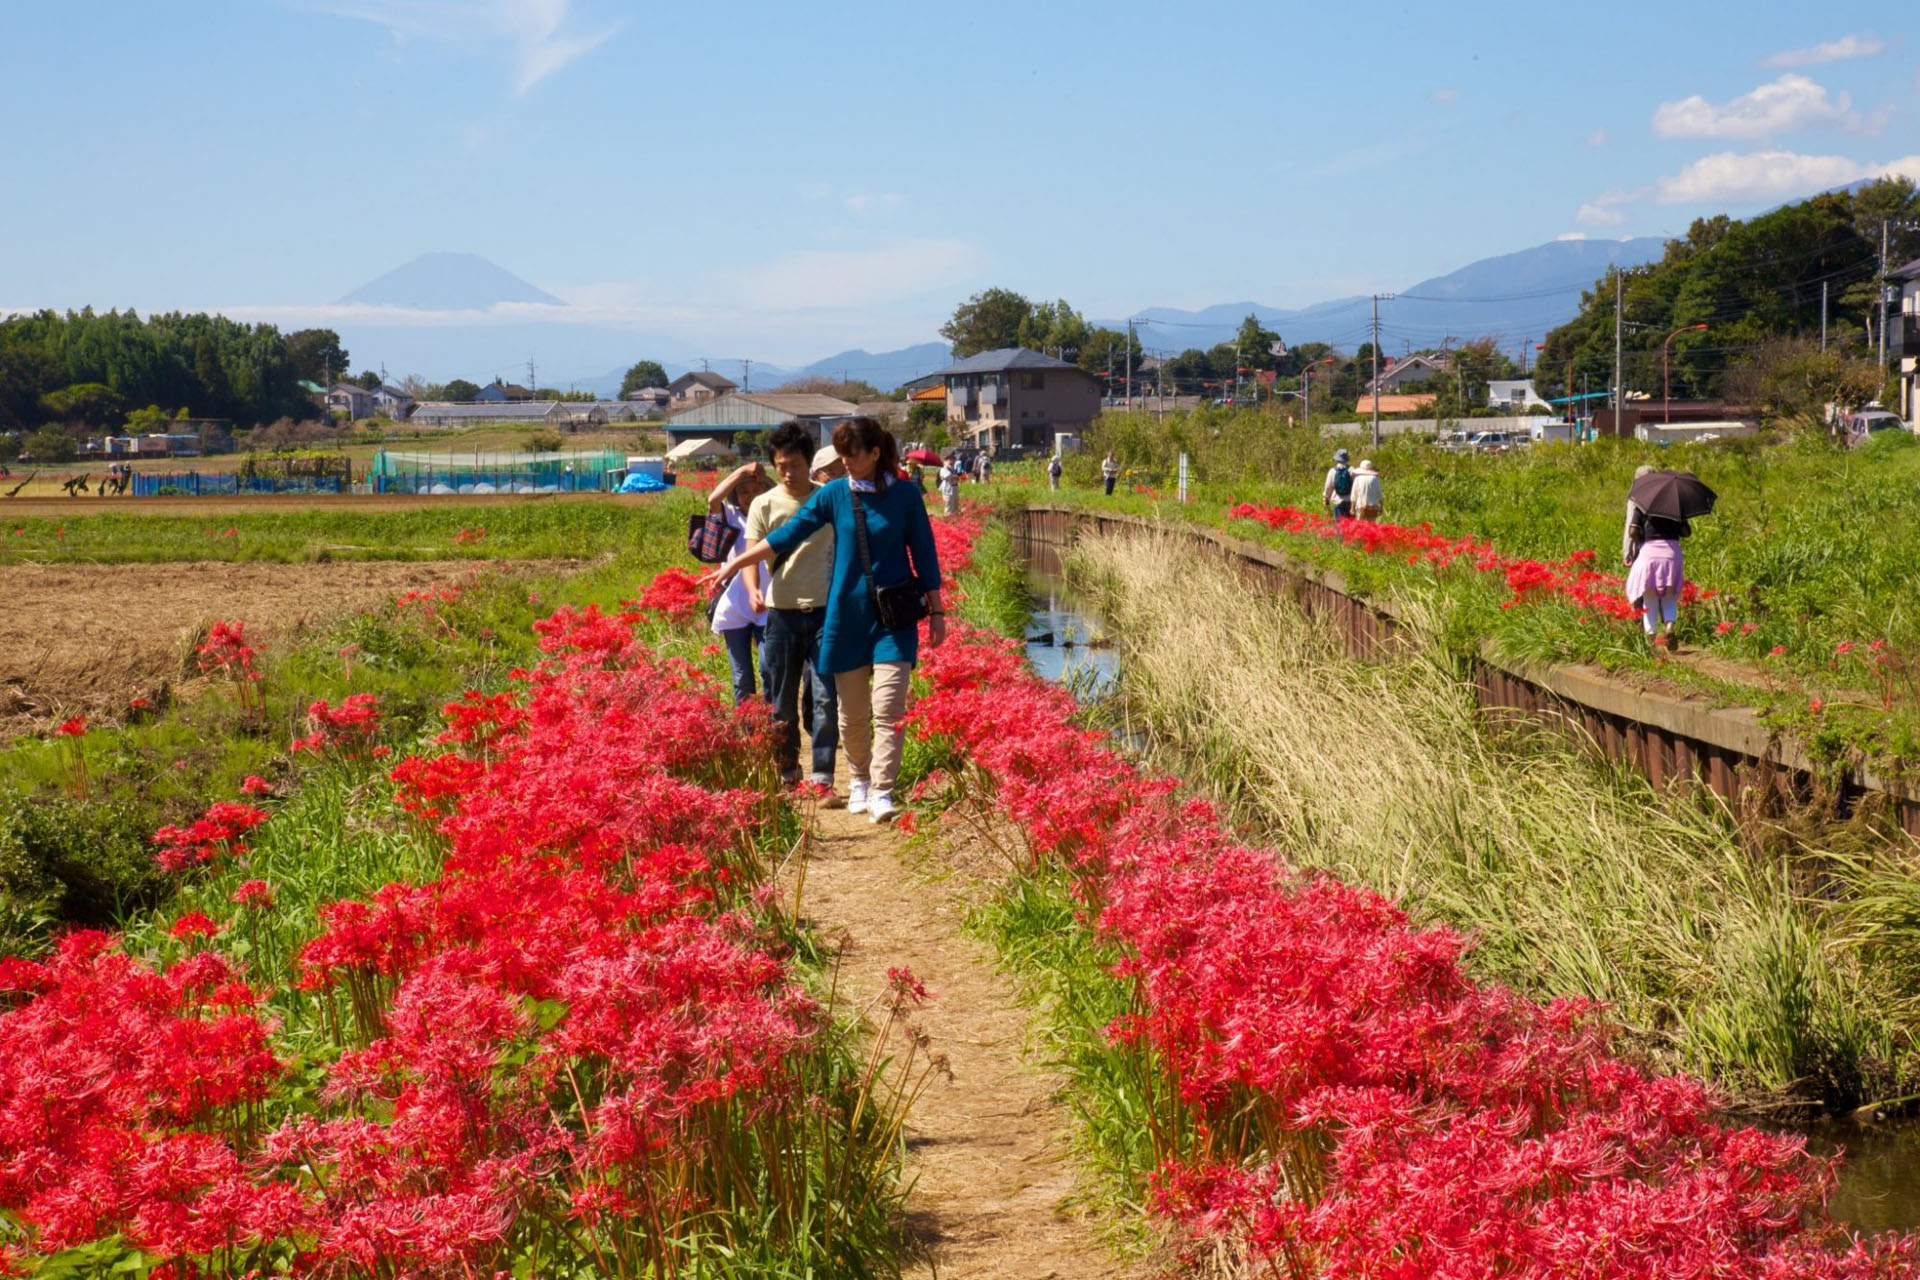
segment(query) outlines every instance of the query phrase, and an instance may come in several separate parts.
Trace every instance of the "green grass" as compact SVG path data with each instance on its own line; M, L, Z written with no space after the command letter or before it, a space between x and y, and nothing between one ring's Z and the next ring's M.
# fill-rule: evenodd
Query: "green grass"
M0 509L0 563L153 563L208 560L272 562L474 560L584 558L635 547L643 531L656 529L659 511L693 511L694 496L675 494L643 499L614 499L586 496L481 504L448 499L445 505L415 505L389 512L362 506L249 511L206 516L108 512L98 515L11 518ZM463 531L483 530L484 538L456 541Z
M1490 457L1450 453L1397 437L1370 451L1361 441L1286 431L1252 415L1211 413L1155 421L1142 415L1108 415L1070 466L1068 488L1052 495L1016 466L992 490L1003 502L1045 501L1224 528L1239 538L1276 545L1312 564L1341 572L1350 589L1393 606L1409 597L1435 603L1443 615L1436 633L1466 651L1487 643L1500 656L1522 660L1591 662L1613 670L1653 674L1721 702L1754 706L1829 754L1862 753L1882 761L1920 761L1920 606L1910 586L1920 539L1920 440L1896 433L1857 451L1841 451L1820 440L1748 441L1666 448L1612 440L1579 447L1557 443ZM1585 621L1572 603L1548 601L1502 610L1508 592L1500 577L1458 566L1443 573L1314 538L1293 537L1225 516L1236 500L1319 511L1324 470L1336 445L1371 455L1384 476L1387 521L1487 539L1504 555L1559 560L1589 547L1598 553L1598 568L1617 573L1625 494L1640 463L1694 470L1721 495L1715 514L1697 521L1686 545L1688 577L1718 595L1682 614L1682 643L1731 664L1706 674L1675 663L1657 665L1632 626ZM1129 480L1157 491L1100 495L1095 468L1108 439L1137 472ZM1172 501L1172 454L1191 449L1195 481L1189 505ZM1885 658L1869 653L1870 641L1887 641Z

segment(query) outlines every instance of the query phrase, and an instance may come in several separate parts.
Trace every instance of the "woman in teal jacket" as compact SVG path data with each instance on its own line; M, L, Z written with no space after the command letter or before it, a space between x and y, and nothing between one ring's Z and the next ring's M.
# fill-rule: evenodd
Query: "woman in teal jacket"
M857 501L864 510L873 581L884 588L913 580L928 594L930 644L938 646L945 637L940 570L930 522L919 488L899 479L897 442L876 420L862 417L845 420L834 429L832 447L847 464L848 476L820 487L788 520L705 580L718 585L743 567L786 554L823 526L834 528L834 562L820 655L820 669L834 678L839 701L840 737L850 768L849 812L865 812L874 823L888 822L896 813L892 795L900 763L901 733L918 646L918 626L885 629L876 617L867 575L860 556L854 506Z

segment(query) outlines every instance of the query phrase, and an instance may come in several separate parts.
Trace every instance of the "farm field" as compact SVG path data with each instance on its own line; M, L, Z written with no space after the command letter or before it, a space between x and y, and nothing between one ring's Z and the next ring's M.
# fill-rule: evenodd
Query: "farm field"
M111 721L139 698L154 703L194 695L207 681L193 663L193 645L204 641L211 622L238 613L247 618L252 636L273 647L307 628L323 625L354 611L390 601L409 590L470 586L490 568L486 562L456 561L275 564L260 562L189 561L176 563L0 565L0 738L4 739L78 716ZM515 561L516 572L559 575L573 567L568 561Z

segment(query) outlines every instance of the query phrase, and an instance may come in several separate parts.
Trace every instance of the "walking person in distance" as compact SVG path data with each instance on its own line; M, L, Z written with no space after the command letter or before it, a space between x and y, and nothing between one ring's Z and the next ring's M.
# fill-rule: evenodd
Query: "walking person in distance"
M708 575L707 582L720 582L737 569L793 553L817 531L831 526L834 536L834 557L820 651L820 668L833 677L838 698L840 740L850 768L848 811L866 813L874 823L890 821L896 812L892 794L900 766L902 731L918 649L918 618L929 617L929 642L937 647L946 637L940 570L929 517L918 489L899 478L898 447L892 436L874 419L858 416L841 422L833 432L834 449L846 463L849 478L819 487L784 523L747 548L736 561Z
M1691 533L1690 522L1645 513L1629 496L1622 545L1622 561L1629 568L1624 591L1629 602L1642 608L1642 626L1654 649L1677 650L1675 631L1677 607L1684 585L1684 554L1679 540ZM1652 466L1642 465L1635 471L1635 481L1656 471Z
M1349 452L1343 448L1335 451L1333 464L1328 471L1323 484L1323 505L1335 519L1350 518L1353 514L1353 473L1349 466Z
M1105 496L1111 496L1114 492L1116 483L1120 473L1120 467L1112 451L1108 451L1101 464L1101 472Z
M1063 471L1063 463L1061 455L1057 452L1050 457L1047 469L1051 490L1056 491L1060 490L1060 484Z
M1357 519L1368 522L1379 522L1383 511L1383 490L1381 477L1369 459L1362 459L1353 472L1351 499Z

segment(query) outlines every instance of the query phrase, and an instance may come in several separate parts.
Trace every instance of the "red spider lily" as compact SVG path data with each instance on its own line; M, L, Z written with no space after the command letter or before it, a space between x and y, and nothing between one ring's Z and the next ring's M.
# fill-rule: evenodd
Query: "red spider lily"
M257 775L247 775L239 788L243 794L256 797L271 794L273 790L272 784L268 783L265 779Z
M55 732L60 736L74 738L82 737L87 731L88 725L87 716L76 716L61 723Z
M240 837L270 817L266 812L242 803L221 801L211 805L202 818L184 828L171 825L161 827L152 837L157 849L155 857L161 867L172 872L240 855L247 850Z
M694 616L704 602L706 593L700 584L699 574L673 567L657 575L648 583L636 602L638 612L656 615L670 622L686 621Z
M248 641L243 622L215 621L210 629L208 639L196 647L200 669L207 673L222 673L236 680L257 681L261 677L254 664L262 646Z
M264 880L254 879L243 882L230 897L231 902L244 907L268 908L273 905L275 898L273 890Z
M1808 1156L1800 1140L1715 1123L1716 1099L1697 1081L1651 1076L1615 1055L1613 1031L1588 1001L1531 1002L1501 987L1476 985L1458 965L1467 942L1447 929L1416 928L1395 905L1235 842L1207 804L1175 800L1171 783L1141 776L1104 737L1076 728L1071 699L1031 675L1013 643L967 630L924 658L933 691L911 714L918 732L946 737L992 782L991 802L1035 851L1074 868L1085 920L1124 955L1117 972L1134 987L1133 1012L1109 1028L1115 1045L1144 1056L1175 1094L1150 1127L1162 1156L1152 1203L1203 1242L1226 1238L1282 1276L1889 1277L1912 1274L1920 1249L1912 1237L1855 1243L1824 1223L1819 1210L1832 1185L1831 1163ZM1563 570L1495 562L1516 592L1558 588ZM1317 518L1293 511L1272 518L1318 529ZM1486 555L1451 543L1442 554Z
M296 754L302 751L318 752L332 748L355 757L367 749L377 731L381 716L376 695L369 693L350 694L338 707L331 707L323 698L308 706L308 720L313 732L293 741L289 750Z
M200 912L194 911L183 914L169 927L169 934L179 940L185 941L215 937L221 932L222 926Z

